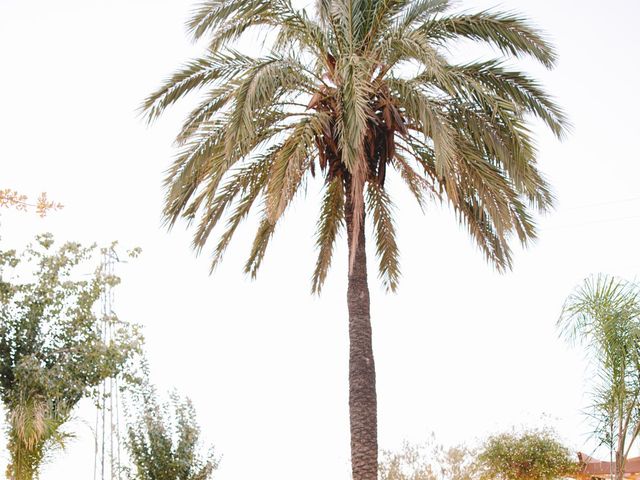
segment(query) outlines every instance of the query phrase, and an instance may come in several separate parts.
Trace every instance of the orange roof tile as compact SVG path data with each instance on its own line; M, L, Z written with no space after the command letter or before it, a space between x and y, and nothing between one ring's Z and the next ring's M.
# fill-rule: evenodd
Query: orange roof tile
M578 458L583 467L582 471L579 473L582 475L598 477L601 476L609 476L613 470L611 462L600 461L581 452L578 452ZM640 473L640 457L636 457L634 458L628 458L625 464L625 475L631 475Z

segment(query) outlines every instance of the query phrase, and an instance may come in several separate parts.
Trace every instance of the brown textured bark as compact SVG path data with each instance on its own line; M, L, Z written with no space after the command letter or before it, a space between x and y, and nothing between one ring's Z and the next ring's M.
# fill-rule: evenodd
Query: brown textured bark
M345 213L347 228L349 249L353 245L352 240L354 233L359 235L353 266L349 268L347 300L349 313L349 330L350 348L349 371L349 402L351 446L352 480L377 480L378 458L377 431L377 404L375 378L375 368L373 354L370 315L370 302L367 276L365 242L364 215L358 232L353 232L353 205L349 185L346 189Z

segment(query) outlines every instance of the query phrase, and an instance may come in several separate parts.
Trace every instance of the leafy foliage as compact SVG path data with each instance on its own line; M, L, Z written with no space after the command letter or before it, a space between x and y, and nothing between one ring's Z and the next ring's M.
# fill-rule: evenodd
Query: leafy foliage
M489 437L481 448L477 458L477 463L480 478L488 480L552 480L562 478L576 472L577 468L576 462L572 460L569 450L559 442L554 433L546 428L541 430L530 430L517 433L505 433Z
M134 480L209 480L219 464L211 448L206 454L201 453L200 431L193 406L188 399L182 399L174 393L171 397L171 403L159 404L155 391L150 385L145 384L138 400L139 407L136 417L129 425L127 447L135 471L128 476Z
M471 480L474 476L474 453L466 447L462 445L446 448L431 441L423 445L416 445L405 442L400 451L383 451L380 463L379 474L380 480Z
M11 189L2 189L0 192L0 208L14 208L20 211L25 211L32 206L40 217L44 217L49 211L63 208L61 203L49 200L46 192L42 192L37 199L35 204L30 204L27 196Z
M46 234L37 237L37 242L20 255L13 251L0 251L0 398L7 411L9 446L11 457L8 473L14 480L27 480L35 477L46 453L69 436L60 430L80 400L95 393L98 385L106 378L115 376L126 370L140 348L141 338L136 328L115 318L101 319L94 314L96 303L108 285L116 285L120 280L98 268L87 276L86 267L95 268L90 261L96 247L83 247L76 243L66 243L55 250L53 236ZM103 320L110 322L115 333L112 341L105 342L100 325Z
M588 349L593 371L593 402L591 410L595 436L615 454L616 475L621 478L629 452L640 434L640 288L637 284L606 275L598 275L586 279L566 300L558 325L562 335L570 342L580 344Z
M206 0L199 4L187 26L195 40L207 39L208 51L173 74L142 104L142 113L151 122L190 91L202 91L202 102L189 114L176 138L181 149L166 177L165 219L171 227L180 217L195 223L193 246L200 251L224 217L227 225L214 249L213 267L220 261L240 222L257 210L261 218L245 272L255 276L278 221L309 180L319 176L325 187L316 237L319 254L312 280L313 292L320 292L330 266L334 244L345 226L343 209L351 207L356 232L367 214L372 218L380 275L387 288L395 291L401 274L389 193L385 188L387 174L395 170L423 208L426 198L447 201L489 261L501 270L511 267L510 238L514 236L524 245L537 236L531 210L545 211L553 205L550 189L536 165L537 154L528 121L531 116L540 120L560 139L569 125L562 111L536 80L508 66L507 59L528 57L551 69L557 56L545 37L519 15L498 12L454 13L449 0L317 0L313 5L298 9L288 0ZM444 54L454 42L467 39L498 49L502 56L490 61L459 64L449 61ZM252 56L233 49L235 41L258 28L274 40L264 56ZM359 236L355 234L349 247L352 261Z

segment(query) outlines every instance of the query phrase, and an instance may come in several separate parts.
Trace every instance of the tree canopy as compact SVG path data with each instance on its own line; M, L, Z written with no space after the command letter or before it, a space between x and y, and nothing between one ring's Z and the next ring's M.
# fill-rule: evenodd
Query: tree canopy
M478 451L477 464L480 479L485 480L555 480L576 472L577 462L573 459L569 450L557 438L554 432L548 429L535 429L519 432L504 433L489 437Z
M141 337L136 327L115 317L103 318L96 314L96 304L107 287L116 285L120 279L105 272L92 261L95 247L84 247L77 243L65 243L56 249L51 234L43 234L21 256L12 250L0 252L0 398L7 411L11 479L29 480L35 476L47 451L64 439L65 435L60 429L81 399L96 393L96 387L106 378L113 377L125 371L141 348ZM112 339L105 340L103 325L110 325L113 331Z
M170 402L162 403L158 400L155 388L145 381L135 398L135 404L128 427L127 447L133 468L129 475L130 480L209 480L219 465L213 449L204 450L194 407L188 398L182 398L174 392L171 396Z
M463 445L446 448L432 441L422 444L412 444L408 442L404 442L401 449L397 451L386 450L382 452L379 471L381 480L473 480L475 470L475 455L472 450Z
M536 80L505 63L506 58L530 58L551 69L556 61L556 52L542 34L519 15L491 11L454 13L448 0L316 0L311 7L298 8L288 0L209 0L200 2L187 26L194 39L207 42L207 53L185 64L144 101L142 111L150 122L190 92L202 90L202 100L188 116L176 138L180 151L166 178L165 220L171 226L181 217L194 224L193 246L200 251L221 219L227 220L213 253L212 269L220 261L240 223L255 209L261 219L244 271L255 276L280 218L311 178L320 177L325 185L316 234L318 254L313 278L313 290L319 292L328 272L336 239L345 225L345 204L351 209L356 230L366 214L372 219L380 276L391 291L398 285L400 267L390 192L384 188L387 176L395 171L422 208L430 198L448 202L486 256L499 270L511 266L509 239L515 235L524 245L536 235L529 207L545 210L552 206L552 193L536 165L537 153L528 123L530 117L538 118L560 139L569 125L561 109ZM449 46L466 38L498 50L499 59L456 64L445 53ZM268 46L262 57L255 49L250 55L235 48L238 39L255 32L264 33ZM359 235L354 234L350 248L352 264Z

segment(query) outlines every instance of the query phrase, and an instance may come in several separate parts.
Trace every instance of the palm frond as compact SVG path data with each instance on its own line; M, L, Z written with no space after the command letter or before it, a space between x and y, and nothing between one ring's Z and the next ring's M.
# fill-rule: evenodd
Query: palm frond
M443 192L443 196L453 208L457 218L467 229L469 233L488 261L496 265L500 271L510 267L511 263L509 246L506 239L497 235L491 223L491 219L475 197L472 192L465 192L462 188L464 184L453 182L447 182L438 178L436 171L435 153L429 145L422 143L415 139L406 140L409 150L422 167L426 175L433 181L437 190Z
M511 117L501 109L493 112L482 111L465 104L453 104L450 113L454 126L467 142L473 145L474 149L481 152L492 163L500 166L509 178L518 193L523 194L532 205L540 211L546 211L553 206L554 198L546 181L536 167L536 152L531 140L529 131L517 115Z
M397 92L396 103L400 107L404 108L410 120L409 124L426 139L432 140L435 155L437 176L443 178L453 173L453 165L456 158L460 155L456 143L456 132L445 112L441 111L439 105L435 103L419 89L419 85L412 82L400 79L393 79L388 81L391 88Z
M322 135L324 128L323 122L327 119L320 113L305 117L296 124L289 136L278 150L269 173L269 180L266 193L266 208L267 216L274 225L286 209L298 190L305 174L311 167L312 159L315 155L313 151L318 137Z
M256 119L254 136L246 136L239 140L229 152L227 137L228 130L225 118L201 125L197 131L183 147L172 167L168 172L165 181L166 191L164 217L170 228L181 216L192 222L205 201L210 205L213 201L220 183L228 171L241 159L288 128L286 125L276 125L284 117L278 112L266 112Z
M190 19L187 23L187 28L194 40L198 40L204 36L213 32L222 25L230 23L235 19L246 18L253 16L259 8L264 6L264 0L207 0L201 2L194 10Z
M331 21L335 31L335 36L340 39L345 51L350 55L355 54L362 46L364 38L366 34L365 27L366 27L365 16L366 9L365 6L366 0L332 0L330 8L331 17Z
M374 52L381 60L384 64L385 71L391 70L398 64L402 62L409 62L413 61L417 62L427 71L436 78L444 79L444 69L447 64L446 60L433 46L428 37L423 32L417 31L403 32L397 31L392 34L386 36L383 40L378 43Z
M312 293L319 295L324 284L332 259L334 247L339 231L344 225L344 213L345 195L342 177L336 177L326 185L320 215L318 222L316 236L316 247L318 250L318 256L315 269L312 278Z
M457 165L462 180L457 187L463 191L467 191L465 199L473 195L477 200L479 204L486 212L498 235L508 238L511 233L516 233L523 245L536 237L535 225L513 185L503 171L493 165L479 152L472 145L465 143L462 149L463 153L461 160Z
M237 229L241 222L246 218L262 190L264 185L261 183L257 182L254 184L250 184L248 190L237 203L230 215L227 221L226 229L220 237L215 248L211 262L211 272L215 269L221 260Z
M188 63L181 69L165 80L162 86L148 97L143 103L140 110L149 122L155 120L165 109L179 100L184 96L217 80L229 79L250 67L255 60L236 51L230 50L224 53L210 53L201 58L195 59Z
M165 178L165 199L163 213L166 224L170 227L180 218L191 200L206 179L210 179L210 189L214 191L222 177L221 173L228 164L224 151L225 143L225 130L215 127L208 136L205 132L190 140L182 149L167 172ZM203 199L201 198L191 210L191 213L186 215L188 219L192 219Z
M246 73L239 85L234 95L234 103L230 111L230 120L228 126L230 132L227 138L227 151L232 150L242 138L254 136L256 128L256 116L267 110L274 110L273 107L283 95L292 89L307 90L310 82L296 66L298 62L292 57L271 56L256 61Z
M239 195L244 197L239 205L244 206L244 215L237 210L230 220L236 218L236 226L244 216L259 193L266 185L268 173L273 163L275 153L273 151L255 159L249 164L241 168L231 176L217 194L207 202L204 212L202 212L200 221L193 238L193 246L198 252L204 247L211 233L225 212L233 203ZM211 195L207 191L207 196Z
M211 51L219 51L236 41L249 32L258 30L261 28L275 28L276 24L271 13L268 5L261 5L258 9L251 11L248 15L238 18L230 20L215 30L208 43L208 49Z
M395 15L401 11L409 2L408 0L371 0L369 8L365 9L364 21L365 35L363 48L370 50L372 45L375 45L381 32L387 31Z
M262 219L257 230L249 257L244 266L244 272L249 275L254 279L256 278L258 270L261 265L266 252L266 249L274 233L276 225L269 220L265 214Z
M399 173L401 178L405 183L407 187L414 196L421 209L424 210L426 203L429 198L439 198L439 195L430 182L419 173L415 171L406 158L400 153L396 153L392 161L395 168Z
M440 186L443 190L449 203L485 255L488 261L492 263L501 271L511 266L511 255L508 240L512 233L516 234L523 244L535 238L535 225L515 190L501 172L489 163L469 145L464 146L462 153L454 167L455 174L445 178L438 178L435 163L435 153L426 146L418 143L414 140L408 140L408 144L417 159L431 178L437 178Z
M563 138L569 125L565 114L548 94L544 91L539 83L520 72L506 70L500 62L493 61L450 66L447 70L447 76L461 95L478 95L483 89L486 94L512 101L514 105L521 108L541 119L559 139Z
M369 182L367 188L367 205L370 214L373 220L373 225L374 237L376 245L376 253L379 263L379 274L386 289L390 291L395 292L397 288L400 275L399 255L399 251L396 239L395 228L393 220L393 206L388 194L385 190L375 183Z
M556 54L551 44L537 30L530 26L524 18L513 14L486 11L474 14L460 14L430 19L418 27L435 40L439 39L446 40L460 37L489 42L498 48L502 53L516 57L531 56L548 68L553 67L557 58Z
M451 4L450 0L415 0L410 2L405 2L404 8L396 15L395 22L395 28L401 32L405 32L415 25L424 23L435 15L445 12L449 8Z
M315 11L317 15L318 19L322 26L326 28L330 24L332 12L331 13L332 5L332 0L315 0Z
M455 208L459 221L466 226L469 233L484 255L486 260L496 266L499 271L504 271L511 268L512 264L511 250L506 238L500 236L493 227L490 219L486 211L482 209L478 202L474 200L467 200L457 204Z
M234 92L238 87L237 81L229 80L225 84L211 89L207 94L205 100L194 109L186 118L176 138L176 144L182 146L190 139L197 136L198 129L212 121L214 116L223 110L233 99Z
M283 50L291 45L311 50L316 56L324 56L331 49L330 42L325 31L320 25L310 18L304 10L300 11L294 8L289 0L278 0L276 3L278 7L278 24L279 30L274 45L274 50Z

